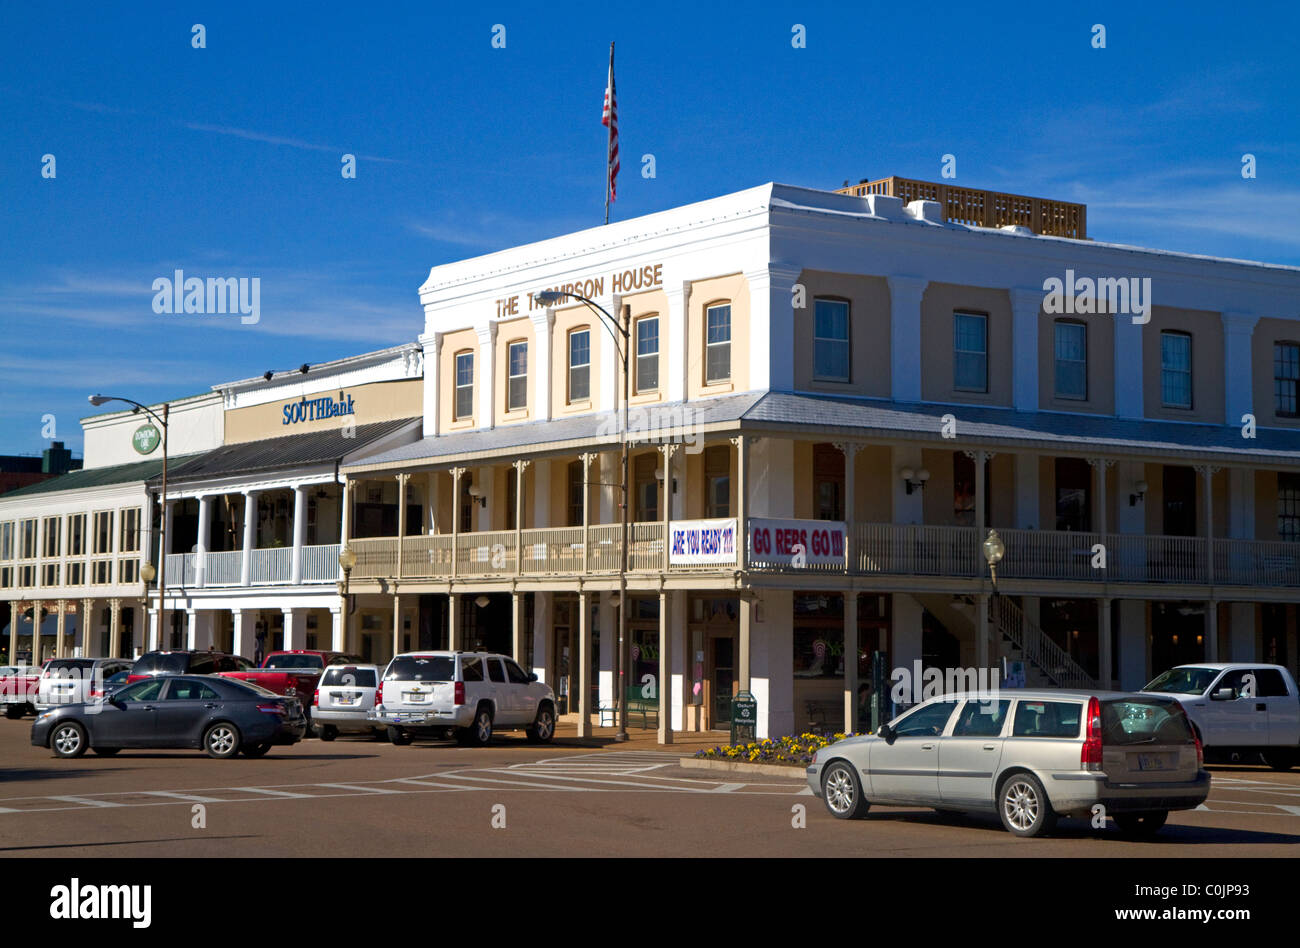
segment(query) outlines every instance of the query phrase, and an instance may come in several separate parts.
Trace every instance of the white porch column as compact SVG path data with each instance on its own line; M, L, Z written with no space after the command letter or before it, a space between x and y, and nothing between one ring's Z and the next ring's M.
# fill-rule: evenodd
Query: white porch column
M1148 651L1147 604L1145 600L1124 599L1120 601L1119 613L1120 623L1119 646L1119 688L1128 691L1140 689L1150 679L1147 672L1147 655Z
M162 649L161 641L160 620L159 610L151 608L148 612L148 638L146 644L146 650L151 651Z
M59 658L66 657L65 645L66 623L66 600L61 599L56 601L57 614L56 619L56 630L55 657Z
M802 271L801 267L787 263L770 262L767 266L745 272L750 294L749 389L794 390L794 367L791 354L794 350L795 320L811 319L811 308L795 313L793 307L793 288ZM703 339L696 343L702 353Z
M670 612L671 604L671 593L661 590L659 596L659 660L657 690L659 707L658 718L658 744L672 744L674 736L672 724L673 702L671 663L672 645L672 629Z
M512 604L512 656L521 667L525 666L526 645L525 640L526 629L525 622L525 594L514 590L511 594Z
M1044 290L1031 288L1014 288L1009 291L1013 318L1013 406L1018 411L1036 411L1038 407L1039 389L1039 378L1038 335L1040 310L1044 299Z
M258 610L236 609L231 611L233 628L232 635L232 647L237 655L249 658L255 654L256 648L256 623L259 614Z
M591 690L590 685L591 653L590 605L589 594L580 590L578 598L578 642L576 679L578 720L577 737L588 737L592 734L590 699ZM569 699L572 707L572 692Z
M899 401L916 402L921 400L922 393L921 378L921 308L922 298L929 281L918 276L894 275L887 278L891 301L890 347L891 351L891 392L894 399ZM792 347L785 352L793 352Z
M305 487L300 485L293 488L294 499L292 549L291 554L291 583L295 585L302 583L303 569L303 547L305 543L307 520L307 496Z
M452 592L448 598L448 646L451 651L459 650L463 648L462 634L460 620L460 597L458 593Z
M551 681L549 673L550 661L550 645L552 622L552 594L548 592L535 592L534 597L533 648L533 666L528 670L537 674L540 681L555 687L556 683Z
M858 661L859 649L858 618L858 592L853 589L844 590L844 696L844 724L846 733L854 733L859 729L857 693L859 686Z
M423 413L423 437L437 437L440 432L439 403L442 333L421 334L419 341L424 350Z
M751 604L748 609L748 648L741 646L741 655L750 652L748 689L755 697L758 707L757 737L761 739L791 734L797 731L793 686L793 592L789 590L764 589L760 603ZM743 642L746 625L746 600L741 598L740 628Z
M246 586L251 585L252 571L252 552L256 541L257 503L258 491L244 491L243 530L243 541L241 561L241 585Z
M1097 599L1099 620L1098 627L1099 642L1098 661L1098 680L1101 688L1110 690L1113 686L1112 669L1113 665L1112 642L1112 600L1108 598Z
M113 598L108 601L110 606L109 649L109 656L118 658L121 648L120 632L121 628L121 599ZM33 664L39 664L39 642L40 620L39 614L41 602L37 600L34 621L34 653L36 659Z
M199 634L199 615L196 609L186 609L187 623L187 642L186 647L190 650L195 650L199 648L198 642Z
M392 587L393 614L392 631L392 655L396 656L403 651L402 635L403 631L401 617L401 603L396 582Z
M685 706L690 699L689 691L691 680L689 676L694 658L690 651L690 643L687 636L687 593L682 590L669 593L671 635L672 641L672 676L671 680L672 722L673 729L677 731L686 730Z
M344 613L344 607L331 607L330 611L331 617L331 649L335 651L346 651Z
M198 523L195 572L195 586L201 588L206 584L206 557L210 542L210 527L211 507L209 494L198 497Z
M475 413L478 428L493 428L495 424L495 362L494 353L498 327L497 323L489 322L474 326L479 342L476 370L478 374Z
M1253 378L1251 345L1253 332L1260 318L1258 314L1239 312L1224 312L1221 316L1224 334L1225 425L1238 426L1243 424L1242 416L1252 412L1253 399L1252 386Z
M618 632L613 599L617 592L598 594L597 607L597 624L600 637L598 680L598 696L600 704L608 707L617 704L618 698L615 682L617 666Z
M554 307L547 307L542 310L529 314L533 327L536 352L530 354L534 376L532 397L530 405L537 421L549 421L551 416L551 382L553 355L552 333L554 322Z
M92 656L100 651L98 642L93 635L94 615L94 600L87 598L80 601L80 610L79 625L81 636L82 655ZM18 624L15 620L12 624L10 661L16 663L15 652L16 648Z
M302 608L286 607L281 607L283 618L283 649L288 650L304 649L306 645L306 628L307 610Z

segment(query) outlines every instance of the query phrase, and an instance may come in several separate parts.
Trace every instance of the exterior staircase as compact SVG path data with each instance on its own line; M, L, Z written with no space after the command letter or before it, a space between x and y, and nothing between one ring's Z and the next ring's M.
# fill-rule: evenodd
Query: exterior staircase
M990 622L998 628L1000 652L1008 661L1025 661L1027 688L1044 688L1089 689L1098 687L1098 682L1035 624L1024 613L1009 597L999 595L990 598Z

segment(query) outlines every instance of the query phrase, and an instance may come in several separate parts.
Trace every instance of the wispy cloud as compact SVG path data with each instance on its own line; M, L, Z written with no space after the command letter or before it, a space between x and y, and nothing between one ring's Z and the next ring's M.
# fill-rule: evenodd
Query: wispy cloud
M268 134L256 131L234 127L194 122L182 122L183 127L191 130L216 134L252 141L306 150L339 154L345 153L347 149L335 146L318 144L292 138ZM367 161L398 164L407 164L405 160L365 154L359 154L357 158Z

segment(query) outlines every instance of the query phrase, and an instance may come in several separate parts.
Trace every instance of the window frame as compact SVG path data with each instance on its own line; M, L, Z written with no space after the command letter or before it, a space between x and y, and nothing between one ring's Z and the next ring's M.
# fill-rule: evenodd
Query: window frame
M1300 418L1300 342L1286 339L1279 339L1273 341L1273 370L1274 412L1278 418ZM1296 375L1289 378L1278 374L1279 360L1279 351L1285 347L1291 348L1295 358L1290 360L1295 367ZM1279 383L1289 383L1292 390L1290 397L1293 407L1289 410L1283 410L1279 404Z
M661 353L660 344L659 317L658 313L648 313L634 319L634 335L636 347L635 360L636 365L635 394L646 394L660 391L659 358ZM643 325L654 323L654 349L652 353L643 353L641 332ZM652 359L654 364L654 385L643 384L643 361Z
M704 386L709 386L725 384L733 380L731 347L733 342L732 303L730 299L718 300L705 304L703 308L704 360ZM710 316L713 311L723 308L727 308L726 341L710 342ZM726 375L714 377L710 374L712 368L710 356L714 350L725 346L726 355Z
M524 339L516 339L508 342L506 348L506 412L526 411L528 407L528 341ZM523 372L515 373L515 361L514 356L517 348L522 348ZM522 380L522 398L520 403L515 404L515 383Z
M452 375L453 391L452 418L455 422L474 418L474 400L473 396L474 384L474 349L463 349L453 353L453 371ZM468 359L469 379L468 383L462 383L460 379L462 358ZM461 392L466 390L469 394L469 412L461 412Z
M1056 319L1053 325L1053 396L1058 399L1077 401L1085 401L1089 400L1088 355L1088 325L1080 320L1066 319ZM1060 353L1060 330L1067 327L1077 330L1081 333L1082 345L1082 359L1063 359ZM1063 362L1076 365L1082 365L1082 394L1063 392L1061 386L1061 366Z
M591 402L591 328L590 323L570 328L566 335L566 402L571 405ZM586 363L574 364L574 339L579 334L586 335ZM579 397L574 395L574 372L580 369L585 371L585 393Z
M815 381L849 384L852 382L852 305L850 299L834 296L818 296L814 298L813 329L813 377ZM844 306L844 336L842 339L818 336L817 307L821 302ZM832 343L843 346L845 355L844 362L846 373L842 376L828 375L821 371L818 362L818 349L820 343Z
M953 363L953 391L964 392L978 394L989 394L989 366L989 314L975 311L953 310L953 339L952 343ZM983 351L962 349L958 347L958 325L962 319L978 319L983 329ZM983 360L982 386L978 388L960 385L958 368L959 360L962 355L971 356L979 355Z
M1161 364L1160 387L1161 407L1179 410L1192 411L1195 405L1194 388L1194 343L1192 333L1182 330L1160 330L1160 356ZM1166 367L1165 359L1165 347L1164 342L1166 338L1173 339L1185 339L1187 348L1187 366L1185 370ZM1171 402L1166 399L1166 375L1173 373L1185 374L1187 379L1187 403L1183 404Z

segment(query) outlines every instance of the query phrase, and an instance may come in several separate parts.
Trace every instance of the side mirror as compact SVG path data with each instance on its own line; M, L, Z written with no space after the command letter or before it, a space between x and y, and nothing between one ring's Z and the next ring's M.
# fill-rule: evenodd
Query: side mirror
M539 680L536 672L530 672L529 675L529 679L531 682L535 682Z
M896 731L887 724L882 724L879 728L877 734L888 744L892 745L895 741L897 737Z
M1237 697L1235 689L1228 687L1222 687L1211 693L1210 700L1217 701L1229 701L1233 700Z

